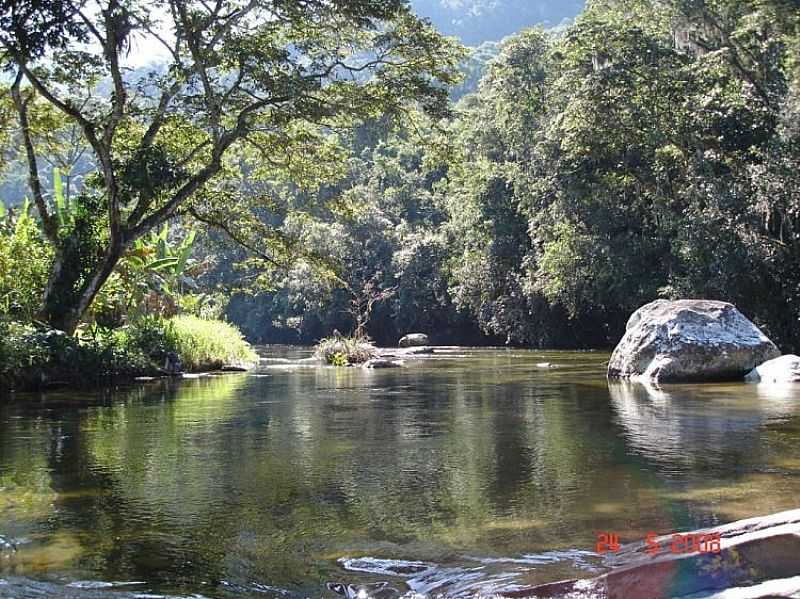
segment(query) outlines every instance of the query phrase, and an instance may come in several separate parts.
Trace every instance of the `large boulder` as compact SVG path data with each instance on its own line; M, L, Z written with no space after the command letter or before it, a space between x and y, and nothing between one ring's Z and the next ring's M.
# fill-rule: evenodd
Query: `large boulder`
M747 375L747 380L755 382L759 382L767 384L800 383L800 358L796 355L785 355L780 357L766 362L760 365Z
M608 378L623 378L656 382L719 381L742 379L757 366L780 355L779 348L730 303L706 300L680 300L676 301L658 300L642 307L629 318L625 335L614 351L608 365Z
M417 347L426 346L430 344L428 336L424 334L420 333L415 333L406 335L399 340L399 347Z

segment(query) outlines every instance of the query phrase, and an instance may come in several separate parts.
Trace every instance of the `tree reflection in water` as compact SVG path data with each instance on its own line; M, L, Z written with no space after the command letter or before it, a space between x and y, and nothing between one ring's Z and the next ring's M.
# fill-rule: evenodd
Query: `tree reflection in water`
M436 355L395 371L322 368L271 360L257 373L149 385L104 396L57 395L19 398L0 407L0 536L17 547L0 561L0 576L105 581L143 581L148 592L234 594L276 588L313 596L328 593L326 582L358 585L383 581L400 590L500 589L595 573L601 562L591 555L597 530L616 531L624 541L642 540L650 529L665 533L741 517L793 507L799 484L798 392L771 399L757 386L684 386L659 390L605 383L602 354L459 349ZM424 572L382 572L348 568L349 563L426 563ZM550 361L557 368L536 367Z

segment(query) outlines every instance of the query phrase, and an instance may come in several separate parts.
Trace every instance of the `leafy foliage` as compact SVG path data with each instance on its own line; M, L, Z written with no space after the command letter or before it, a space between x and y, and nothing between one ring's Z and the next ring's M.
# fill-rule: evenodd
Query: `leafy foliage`
M21 208L0 211L0 317L7 315L26 321L32 320L38 312L41 297L46 286L53 252L44 239L36 220L30 216L30 205L26 202Z
M632 310L657 297L705 297L733 301L788 351L800 344L800 236L797 188L799 149L797 49L800 14L781 3L718 1L707 3L630 1L625 3L596 1L562 34L532 28L507 40L487 67L476 92L458 101L455 118L425 126L425 149L411 149L418 123L412 120L401 134L388 134L374 127L366 146L352 146L348 180L336 191L354 207L348 220L302 227L303 244L333 258L334 270L344 281L338 289L333 278L322 294L304 270L284 280L257 313L260 324L245 326L250 331L276 334L262 323L282 320L299 325L297 339L306 339L344 323L355 330L357 321L330 315L346 313L347 290L370 284L380 290L395 290L391 299L378 306L366 331L381 342L394 342L398 333L414 330L437 332L450 341L476 324L487 337L513 344L566 347L599 347L616 343Z
M190 0L171 0L167 10L153 10L148 2L108 0L96 11L78 2L32 2L4 11L0 48L4 67L15 76L11 90L28 167L31 192L46 238L54 246L53 279L45 292L42 315L52 326L73 332L131 244L169 220L190 213L207 222L257 222L250 209L269 208L268 202L231 203L228 193L235 172L245 170L252 179L289 180L306 187L335 174L336 138L328 134L351 125L355 120L405 112L410 103L433 115L447 113L447 85L455 81L462 50L415 16L402 0L379 2L371 0L228 3L212 6ZM63 117L90 151L96 172L86 180L79 202L91 217L78 218L66 232L46 198L38 163L47 129L35 126L40 102ZM169 58L164 68L129 73L124 62L134 41L161 46ZM251 232L243 238L259 239Z
M206 320L191 316L179 316L169 320L153 317L139 319L135 324L112 330L95 325L83 327L76 337L41 326L0 319L0 389L27 389L66 384L83 387L118 381L127 381L136 376L148 376L164 374L165 359L175 356L186 371L204 371L218 369L224 366L251 367L258 361L258 356L235 327L222 321Z

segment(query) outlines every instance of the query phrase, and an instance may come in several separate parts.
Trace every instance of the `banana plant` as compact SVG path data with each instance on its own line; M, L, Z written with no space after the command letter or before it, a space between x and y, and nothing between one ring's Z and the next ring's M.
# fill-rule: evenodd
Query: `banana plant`
M118 267L118 271L129 294L128 309L145 314L154 311L174 310L176 297L186 287L197 288L193 276L197 271L196 265L191 258L191 254L196 235L195 231L191 231L183 240L176 244L169 242L169 228L166 223L160 232L150 234L136 241L133 247L125 256Z
M55 215L60 229L70 228L74 224L77 207L77 203L67 198L64 193L63 176L60 167L54 167L52 171L53 187L53 201L55 209Z

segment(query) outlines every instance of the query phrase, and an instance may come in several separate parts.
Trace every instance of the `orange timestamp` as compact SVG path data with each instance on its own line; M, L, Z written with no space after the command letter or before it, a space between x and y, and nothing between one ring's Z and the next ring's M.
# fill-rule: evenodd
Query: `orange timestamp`
M721 533L693 533L683 534L675 533L666 538L654 532L649 532L645 539L647 553L654 557L662 551L661 543L665 543L672 554L717 554L721 552ZM619 534L610 532L599 532L597 536L596 552L600 554L617 552L621 549L620 538Z

